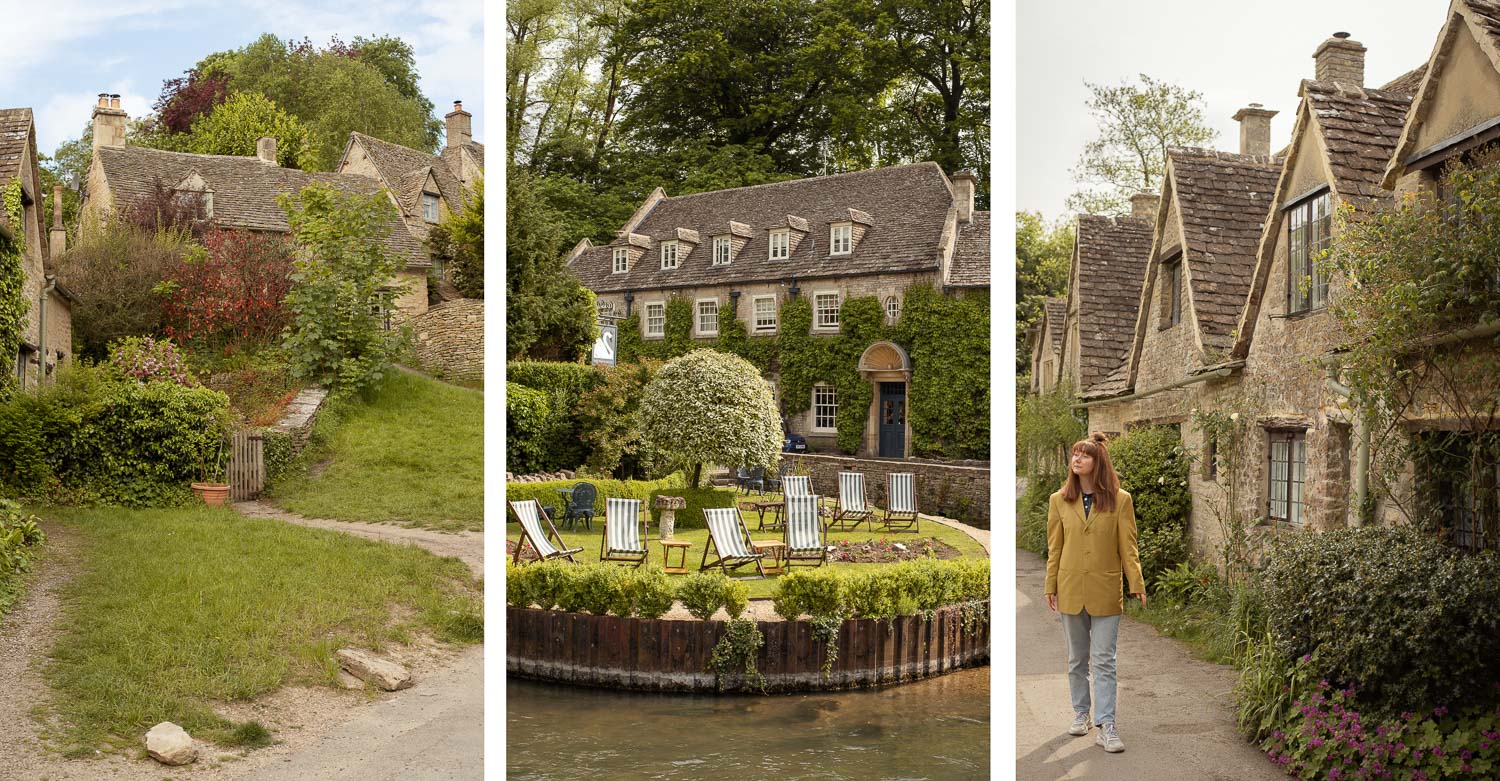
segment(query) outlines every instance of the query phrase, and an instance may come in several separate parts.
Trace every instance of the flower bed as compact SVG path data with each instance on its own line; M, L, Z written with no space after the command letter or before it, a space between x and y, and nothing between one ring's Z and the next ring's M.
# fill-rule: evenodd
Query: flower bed
M878 540L854 541L846 539L835 540L830 544L829 560L836 562L859 563L890 563L935 558L939 560L949 560L961 558L963 554L955 547L935 538L896 541L883 537Z

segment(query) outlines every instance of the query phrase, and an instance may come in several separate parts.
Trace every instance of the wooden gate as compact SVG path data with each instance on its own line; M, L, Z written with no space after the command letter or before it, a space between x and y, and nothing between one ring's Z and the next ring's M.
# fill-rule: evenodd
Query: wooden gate
M231 501L241 501L256 498L264 486L265 475L262 432L234 431L228 467L228 481L231 487Z

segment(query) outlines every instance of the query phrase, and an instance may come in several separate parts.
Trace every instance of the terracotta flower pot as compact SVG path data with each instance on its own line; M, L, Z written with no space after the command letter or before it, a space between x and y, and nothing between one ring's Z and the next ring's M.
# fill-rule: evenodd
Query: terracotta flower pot
M228 499L230 488L229 484L215 483L194 483L190 485L196 496L202 499L206 505L215 506L224 505Z

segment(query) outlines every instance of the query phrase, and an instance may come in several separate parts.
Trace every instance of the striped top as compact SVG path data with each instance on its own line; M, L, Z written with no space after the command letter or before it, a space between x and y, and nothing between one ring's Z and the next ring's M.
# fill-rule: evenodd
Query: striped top
M888 490L888 504L887 513L916 513L914 482L914 473L893 473L889 475Z
M521 525L523 530L542 559L545 559L558 553L558 549L553 546L540 526L541 512L539 503L535 500L511 501L511 507Z
M754 555L748 548L744 537L741 533L741 523L737 508L705 508L703 511L713 542L723 557L749 557Z
M646 553L646 546L641 534L639 520L641 516L641 500L631 499L607 498L606 503L606 538L608 551L615 552Z
M818 514L819 496L807 496L805 497L789 497L786 501L786 540L789 551L819 551L823 547L821 537L821 521Z
M866 510L865 501L865 482L863 473L845 472L839 472L840 508L846 512L862 512Z
M813 494L810 476L787 475L783 480L784 496L788 498L796 496L809 496Z

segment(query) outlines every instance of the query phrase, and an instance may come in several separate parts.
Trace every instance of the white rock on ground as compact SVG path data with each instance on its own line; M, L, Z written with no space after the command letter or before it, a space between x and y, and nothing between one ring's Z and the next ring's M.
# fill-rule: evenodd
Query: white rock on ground
M197 758L197 751L190 736L182 727L171 722L162 722L150 729L146 736L146 748L149 756L166 765L177 766L189 764Z
M404 667L394 662L377 657L361 650L345 648L336 652L336 656L343 668L360 679L374 683L385 691L394 691L410 687L413 683L410 672Z

